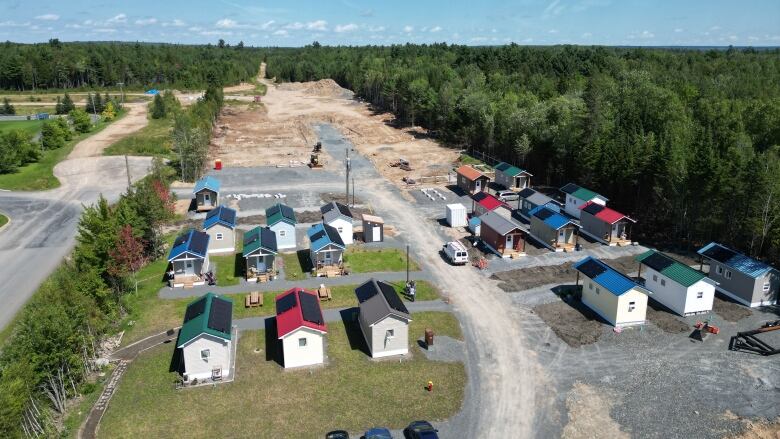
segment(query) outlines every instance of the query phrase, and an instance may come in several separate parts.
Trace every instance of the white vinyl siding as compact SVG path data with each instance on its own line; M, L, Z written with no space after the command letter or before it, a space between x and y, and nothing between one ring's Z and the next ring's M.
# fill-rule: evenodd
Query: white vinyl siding
M182 348L185 372L188 380L198 379L199 380L212 378L212 371L216 368L221 368L223 377L229 376L230 368L230 341L217 337L206 334L201 334Z
M312 329L302 327L288 334L282 339L283 353L283 362L285 368L306 366L320 364L324 363L324 335L321 333ZM300 339L304 339L303 343Z

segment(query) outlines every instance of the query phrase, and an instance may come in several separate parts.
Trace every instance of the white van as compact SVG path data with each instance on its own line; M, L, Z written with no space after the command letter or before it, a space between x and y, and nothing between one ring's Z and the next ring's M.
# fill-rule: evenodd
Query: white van
M467 264L469 260L468 256L468 252L465 246L461 242L457 241L452 241L445 244L443 248L444 253L451 263L457 265L463 265Z

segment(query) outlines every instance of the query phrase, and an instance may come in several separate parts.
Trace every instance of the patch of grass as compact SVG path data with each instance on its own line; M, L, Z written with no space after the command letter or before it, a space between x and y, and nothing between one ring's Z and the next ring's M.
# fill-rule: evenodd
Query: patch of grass
M173 115L162 119L155 119L149 118L149 122L147 126L109 146L104 151L104 155L121 155L150 156L162 156L167 158L171 158L171 154L172 142L170 136L173 124Z
M384 271L389 272L402 271L406 270L406 254L400 250L395 248L375 250L367 250L356 247L350 247L344 254L344 258L345 264L348 264L350 271L356 273L380 272ZM419 266L411 257L409 265L411 271L415 271L419 270Z
M306 269L302 268L304 264L309 265L308 258L308 250L302 250L295 253L283 253L279 255L283 263L286 280L302 280L308 277L308 273L311 268Z
M68 141L63 147L53 150L44 151L39 161L35 163L31 163L19 168L18 172L7 174L0 174L0 188L4 189L22 191L34 191L52 189L60 186L60 181L53 175L53 168L61 161L66 158L78 142L88 137L97 133L110 124L100 120L91 132L82 134L74 133L72 140ZM114 121L122 117L127 111L122 111Z
M8 217L2 214L0 214L0 227L1 227L8 223L9 219Z
M485 163L484 162L476 158L464 153L465 154L461 154L458 160L462 165L482 165Z
M103 371L104 375L100 377L93 383L87 383L82 385L80 391L82 395L74 404L68 408L63 423L64 430L60 437L66 437L74 439L78 438L78 431L81 425L84 421L97 400L100 396L106 383L110 377L114 367L112 364Z
M0 133L6 132L14 130L22 130L34 136L40 131L43 123L43 121L39 120L24 120L22 121L0 121Z
M243 261L241 254L231 254L225 255L213 255L209 256L212 266L212 267L216 267L217 286L224 286L237 285L243 276L243 271L242 267Z
M329 323L327 346L328 363L325 367L286 372L267 353L269 349L264 331L242 332L238 345L236 382L222 385L183 390L174 390L175 375L168 372L174 346L168 344L143 353L129 367L101 423L100 437L179 437L184 431L189 438L212 437L216 425L222 437L256 437L259 431L263 437L322 438L327 431L339 428L351 431L363 431L374 424L400 429L414 419L443 420L455 414L461 406L466 379L463 363L446 363L427 360L416 345L416 337L410 337L411 359L406 361L371 361L363 351L362 340L355 323ZM443 333L436 325L434 313L416 316L415 323L421 328L432 326L438 335ZM434 392L427 392L422 388L429 379L435 382ZM300 413L302 406L305 410L304 416L290 416L291 413Z
M447 336L459 340L463 340L462 329L461 331L460 323L452 313L442 312L421 312L412 314L412 320L409 330L409 336L410 340L415 340L423 336L426 329L433 329L435 336Z

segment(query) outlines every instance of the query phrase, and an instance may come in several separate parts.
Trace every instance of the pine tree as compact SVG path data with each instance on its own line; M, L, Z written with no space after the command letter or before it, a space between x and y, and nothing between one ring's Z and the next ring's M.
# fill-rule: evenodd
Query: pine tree
M68 114L75 109L75 105L68 93L65 93L62 102L62 113L59 114Z

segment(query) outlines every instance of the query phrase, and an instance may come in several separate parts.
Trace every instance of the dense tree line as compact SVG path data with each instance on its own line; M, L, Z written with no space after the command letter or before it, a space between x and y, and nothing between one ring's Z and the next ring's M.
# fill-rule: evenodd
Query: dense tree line
M203 89L210 85L220 86L248 80L255 77L259 69L260 60L255 49L240 47L231 48L227 47L129 43L63 43L53 40L48 43L32 44L20 44L7 42L0 45L0 89L17 90L58 89L114 87L121 82L128 88L161 87L195 89Z
M715 239L780 264L780 176L780 50L678 50L559 46L555 47L469 47L440 45L377 47L321 47L314 45L299 49L276 49L267 51L268 75L287 81L306 81L330 77L381 109L394 112L401 123L419 124L436 131L447 144L485 153L526 168L533 172L536 184L557 186L574 181L610 197L610 205L639 219L636 237L652 244L690 247Z
M204 166L208 157L209 144L213 128L224 101L222 87L209 87L203 97L185 111L179 111L174 114L174 125L172 135L174 149L179 158L178 166L181 180L186 181L193 181L201 177ZM153 103L152 112L166 112L165 108L159 108L161 102L166 108L170 108L171 104L164 105L164 98L158 103ZM171 95L171 99L176 100Z
M86 208L80 220L76 246L71 257L43 284L12 325L12 333L0 352L0 428L3 437L59 437L55 419L63 414L68 400L84 391L90 385L84 379L98 368L94 361L98 345L104 335L114 333L124 311L126 295L134 290L136 272L146 261L159 257L163 249L161 225L173 217L173 198L169 191L170 169L157 160L150 175L125 193L115 205L110 205L102 198L94 205Z

